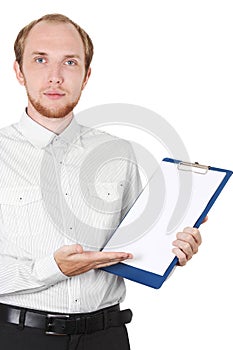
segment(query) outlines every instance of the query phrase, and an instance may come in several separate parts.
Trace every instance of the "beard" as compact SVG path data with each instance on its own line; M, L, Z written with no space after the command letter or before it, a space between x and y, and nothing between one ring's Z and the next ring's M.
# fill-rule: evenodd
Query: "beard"
M26 90L28 98L30 102L36 111L41 115L48 118L63 118L73 111L73 110L78 103L81 96L81 91L78 97L73 101L69 103L62 107L47 107L42 104L31 96L26 86Z

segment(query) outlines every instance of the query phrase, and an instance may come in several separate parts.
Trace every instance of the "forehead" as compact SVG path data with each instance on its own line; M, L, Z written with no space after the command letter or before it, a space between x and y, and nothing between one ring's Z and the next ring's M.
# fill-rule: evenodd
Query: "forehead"
M65 54L70 53L76 53L84 56L84 48L82 40L80 35L76 28L70 23L66 23L48 22L43 21L38 23L31 29L25 42L25 53L35 51L50 52L55 50Z

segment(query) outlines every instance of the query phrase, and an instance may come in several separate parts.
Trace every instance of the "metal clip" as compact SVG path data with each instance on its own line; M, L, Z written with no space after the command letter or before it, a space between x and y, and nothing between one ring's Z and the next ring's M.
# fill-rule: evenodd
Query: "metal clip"
M180 162L177 167L178 167L179 170L188 171L190 171L204 175L207 173L210 167L211 166L201 165L197 162L193 163L187 162Z

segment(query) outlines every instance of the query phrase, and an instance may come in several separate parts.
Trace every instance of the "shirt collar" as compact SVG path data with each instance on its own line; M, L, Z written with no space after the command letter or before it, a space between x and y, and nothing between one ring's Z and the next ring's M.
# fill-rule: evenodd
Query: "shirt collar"
M74 117L72 119L70 123L62 133L58 135L44 127L35 121L27 115L26 110L22 115L22 116L18 124L16 125L18 129L23 135L34 147L39 148L43 148L47 146L52 142L55 137L58 137L70 144L79 139L79 146L83 147L80 137L81 137L80 126L76 121Z

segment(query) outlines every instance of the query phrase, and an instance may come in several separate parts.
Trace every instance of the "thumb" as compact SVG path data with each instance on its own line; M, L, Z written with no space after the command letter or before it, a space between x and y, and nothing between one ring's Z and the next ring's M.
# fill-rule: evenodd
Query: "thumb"
M82 254L83 252L83 247L79 244L75 244L70 246L74 249L71 250L73 250L73 254Z
M70 255L77 254L81 254L83 253L83 249L81 245L77 244L72 244L74 245L68 245L64 247L66 251L67 254Z

